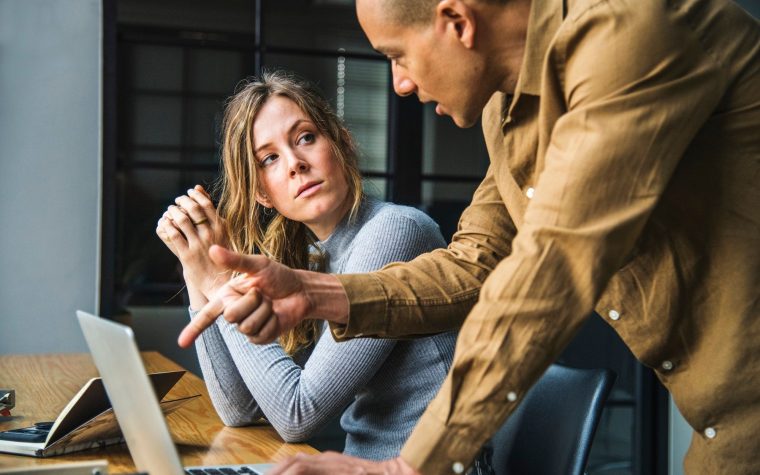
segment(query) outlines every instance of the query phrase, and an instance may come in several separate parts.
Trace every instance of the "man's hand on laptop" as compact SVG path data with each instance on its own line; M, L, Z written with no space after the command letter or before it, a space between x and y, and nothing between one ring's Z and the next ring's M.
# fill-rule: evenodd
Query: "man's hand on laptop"
M219 265L242 274L223 285L182 331L178 339L179 347L187 347L222 314L227 321L237 324L239 331L247 335L250 341L257 344L268 343L306 318L318 318L345 323L348 313L348 298L336 277L326 274L292 269L260 255L245 255L232 252L220 246L212 246L209 251L210 258Z
M299 454L278 464L266 473L269 475L335 475L350 474L383 475L420 475L400 457L380 462L369 461L333 452L326 452L318 455Z

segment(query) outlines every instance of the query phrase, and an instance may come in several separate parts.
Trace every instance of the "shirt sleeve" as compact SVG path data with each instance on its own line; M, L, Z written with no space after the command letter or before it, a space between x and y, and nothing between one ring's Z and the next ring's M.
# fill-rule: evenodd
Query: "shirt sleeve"
M402 450L402 457L424 474L451 473L470 464L481 445L498 429L532 384L570 340L603 291L609 279L625 260L689 144L717 105L726 86L724 74L714 52L706 51L685 17L661 2L656 6L601 1L575 18L566 19L549 53L543 94L562 94L551 101L566 104L566 110L558 111L534 194L524 216L524 223L512 244L512 253L498 264L483 285L480 296L459 333L453 366L441 389Z
M459 220L458 229L447 249L438 249L418 257L408 265L395 263L387 266L382 271L369 274L343 274L337 276L347 293L350 301L350 316L347 325L330 323L334 337L339 340L362 335L385 337L403 337L436 333L458 328L477 299L481 284L501 259L510 253L515 228L495 184L492 166L477 189L472 201ZM386 230L385 236L391 237Z

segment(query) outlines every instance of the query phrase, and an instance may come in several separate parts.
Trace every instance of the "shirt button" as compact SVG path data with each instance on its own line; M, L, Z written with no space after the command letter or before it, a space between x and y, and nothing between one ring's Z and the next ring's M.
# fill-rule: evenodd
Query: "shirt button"
M529 187L526 191L526 196L530 199L534 198L535 190L533 187Z
M620 313L616 310L613 309L608 312L608 315L611 320L616 321L620 318Z
M670 360L666 360L661 363L661 366L664 371L669 371L673 369L674 365Z
M464 472L464 465L460 462L454 462L452 466L453 473L460 474Z
M510 391L509 393L508 391L507 397L508 401L512 402L516 401L517 397L516 393L514 391Z

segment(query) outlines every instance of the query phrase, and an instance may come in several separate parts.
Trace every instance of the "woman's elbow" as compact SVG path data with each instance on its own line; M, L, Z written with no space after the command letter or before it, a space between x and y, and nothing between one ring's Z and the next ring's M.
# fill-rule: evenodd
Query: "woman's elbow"
M258 419L253 417L249 414L239 413L233 413L217 411L217 413L225 426L232 427L241 427L250 425Z
M220 418L225 426L232 427L242 427L250 424L250 420L245 419L237 417L232 417L224 415L220 415Z
M297 425L290 424L278 427L274 425L275 429L283 440L288 443L299 443L304 442L316 434L318 427L306 425Z

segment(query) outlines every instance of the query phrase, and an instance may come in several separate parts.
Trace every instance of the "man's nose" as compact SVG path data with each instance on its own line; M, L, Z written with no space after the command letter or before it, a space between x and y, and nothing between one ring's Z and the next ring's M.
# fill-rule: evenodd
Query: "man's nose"
M416 92L417 88L416 84L412 80L406 73L403 68L399 67L394 61L392 64L392 74L394 91L400 96L407 96Z

